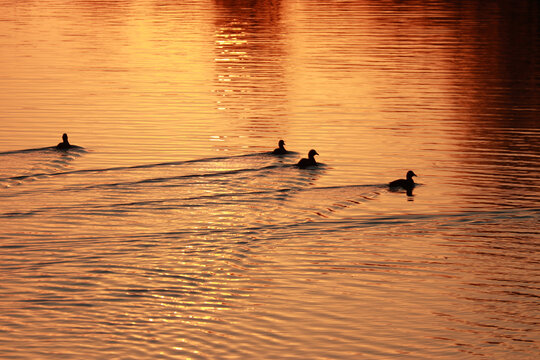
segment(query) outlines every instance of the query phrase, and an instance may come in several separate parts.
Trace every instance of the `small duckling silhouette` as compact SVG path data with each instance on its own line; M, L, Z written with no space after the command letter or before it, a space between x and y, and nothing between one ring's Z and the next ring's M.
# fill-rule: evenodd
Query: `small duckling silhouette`
M65 132L62 137L63 141L63 142L57 144L56 148L58 150L66 151L72 147L68 140L68 136Z
M319 166L314 157L315 155L319 155L316 150L312 149L313 150L310 150L308 154L308 158L302 158L297 164L298 167L302 169L309 167L315 166Z
M279 147L273 150L273 154L280 155L288 153L288 152L284 147L285 143L284 140L279 140L278 145Z
M392 189L396 189L401 188L405 190L407 190L408 193L413 191L411 190L415 187L415 183L413 179L414 176L417 176L413 171L409 170L406 175L406 179L401 179L395 180L389 183L389 187Z

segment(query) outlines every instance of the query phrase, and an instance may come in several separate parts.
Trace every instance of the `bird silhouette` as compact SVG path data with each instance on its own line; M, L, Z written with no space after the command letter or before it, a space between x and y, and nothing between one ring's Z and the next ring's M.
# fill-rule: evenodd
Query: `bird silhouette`
M408 193L413 191L411 190L415 187L415 183L413 179L414 176L418 176L411 170L409 170L406 175L406 179L401 179L395 180L389 183L389 185L390 189L395 190L401 188L405 190L407 190Z
M298 167L303 169L309 167L318 166L318 164L315 159L314 157L315 155L319 155L316 150L312 149L313 150L310 150L308 154L308 158L302 158L297 164Z
M62 137L63 141L62 142L57 144L56 149L59 150L66 151L72 147L68 140L68 136L65 132Z
M284 140L279 140L278 144L278 148L277 148L273 150L273 154L279 155L288 153L288 152L284 147L285 143Z

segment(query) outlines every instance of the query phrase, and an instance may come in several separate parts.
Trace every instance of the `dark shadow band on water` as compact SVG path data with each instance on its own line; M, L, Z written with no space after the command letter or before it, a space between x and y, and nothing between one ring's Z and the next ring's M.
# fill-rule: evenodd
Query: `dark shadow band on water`
M296 156L300 154L300 153L293 151L291 151L287 150L287 153L283 154L275 154L271 151L263 153L263 154L279 158L284 158L292 156Z
M162 205L168 203L203 200L214 200L230 198L250 197L260 195L292 195L305 192L324 192L330 190L368 190L369 194L361 194L357 194L357 198L363 200L374 200L369 195L377 195L380 193L374 189L379 189L380 185L345 185L343 186L315 187L304 187L300 186L287 188L282 188L266 190L221 193L208 195L168 198L164 199L124 202L111 204L93 205L88 204L71 206L56 206L44 207L37 209L18 212L14 212L0 213L0 218L25 217L33 216L50 212L67 211L71 213L75 210L106 209L110 208L118 212L122 212L122 208L153 205ZM207 204L190 204L175 204L174 207L178 209L184 208L203 207ZM361 202L347 197L344 201L358 205ZM279 198L280 202L285 201L286 198Z
M218 157L207 158L188 160L138 165L130 166L123 166L107 168L89 169L74 170L61 172L45 173L39 173L28 175L15 176L4 178L0 178L0 181L13 180L22 180L33 177L48 176L58 176L75 174L96 173L108 172L135 169L155 168L157 167L176 166L186 164L210 162L214 161L261 156L265 156L269 153L255 153L251 154L248 154L232 156ZM40 150L52 150L56 151L55 147L49 147L47 148L33 149L23 150L23 152L30 152ZM20 151L10 152L0 153L0 155L5 154L13 154L20 153ZM57 151L61 153L66 153L62 151Z
M368 216L343 220L328 219L319 217L314 220L297 221L289 223L271 224L242 228L218 229L214 228L204 229L199 228L178 230L159 233L150 233L130 234L125 236L141 238L172 238L195 234L199 236L222 234L231 234L237 237L244 235L259 235L265 233L265 241L274 238L281 240L285 238L280 231L286 231L289 237L295 230L300 235L315 232L320 232L321 223L325 224L325 232L340 232L344 230L352 231L384 225L414 224L419 221L435 221L447 224L469 222L477 222L479 216L498 216L494 221L498 221L502 218L514 218L518 217L523 219L538 218L540 214L540 208L526 208L524 209L509 209L490 211L470 211L459 213L435 214L407 214L392 216ZM531 233L537 233L537 231L530 229Z
M298 169L296 164L277 164L255 168L248 168L213 172L209 173L181 175L166 177L153 178L135 181L99 184L76 188L79 189L112 188L123 186L163 183L176 180L219 177L230 175L235 175L245 173L252 173L265 172L269 170L282 169ZM311 174L315 173L319 174L324 172L324 164L323 166L309 169L301 169L301 173ZM188 160L179 164L202 162L199 160ZM60 191L71 191L75 188L65 188ZM145 168L141 166L134 167L130 167L130 169L137 168ZM211 160L220 160L221 158L212 158ZM202 161L211 161L209 159L205 159ZM190 186L190 184L185 184L185 186ZM222 159L229 159L229 157ZM161 166L161 164L155 166Z
M279 231L284 230L290 235L291 230L296 229L304 234L313 231L318 233L320 230L320 224L335 225L333 228L327 226L323 227L330 232L334 231L339 232L343 230L355 230L379 226L383 224L394 225L414 223L418 221L434 221L443 222L449 224L453 223L474 222L478 221L478 216L491 216L496 215L498 221L503 218L514 218L518 217L523 219L538 218L540 215L540 208L526 208L524 209L510 209L490 211L470 211L459 213L435 214L406 214L394 216L384 216L372 217L368 216L355 219L339 220L322 218L318 217L314 220L297 221L289 223L269 224L258 226L246 227L242 229L235 228L227 229L219 229L213 228L204 230L200 228L170 231L161 233L150 233L134 235L127 235L132 237L144 236L152 238L160 236L167 237L174 235L196 234L200 235L222 233L231 233L236 236L244 234L255 235L261 232L276 231L275 238L284 239L283 234L279 234ZM537 233L537 231L531 228L530 233ZM269 239L266 235L264 239Z
M326 232L340 232L344 230L358 230L363 228L376 227L383 225L415 224L419 221L435 221L439 224L442 223L450 225L454 223L477 223L479 218L483 216L489 217L491 221L498 222L504 219L513 219L517 218L526 219L537 219L540 215L540 208L524 208L520 209L505 209L490 211L468 211L456 213L426 214L405 214L390 216L364 216L356 218L340 219L329 219L320 217L310 220L300 221L293 223L258 226L244 229L246 232L261 231L278 231L283 230L287 231L290 237L291 231L295 229L304 233L313 231L318 233L321 228L321 223L325 224L324 228ZM283 239L283 234L276 233L276 238ZM530 233L535 234L539 232L534 229L530 229Z
M305 188L299 187L283 188L267 190L251 191L227 193L223 193L208 195L204 195L188 197L170 198L165 199L141 201L121 203L94 206L94 208L116 207L158 204L177 201L187 201L207 199L214 199L238 197L246 196L276 194L287 193L291 193L303 191L316 191L318 190L323 191L327 189L369 189L379 186L367 185L348 185L344 186L320 187L313 187ZM85 204L85 208L89 208ZM178 205L178 207L182 207L182 205Z
M0 156L7 155L12 155L29 153L36 152L46 151L55 149L56 148L51 146L49 147L37 148L29 149L17 150L4 152L0 152Z
M55 146L44 147L40 148L36 148L17 150L2 152L0 152L0 156L11 155L23 154L48 151L53 151L61 153L69 153L73 151L78 152L86 152L85 148L80 146L74 145L72 145L70 149L66 151L63 151L57 150Z
M406 194L410 201L413 201L414 195L414 191L419 187L423 186L423 184L419 183L415 183L413 188L403 189L405 188L399 187L391 187L390 188L388 184L382 185L391 193L393 193Z
M162 183L173 180L196 178L218 177L226 175L232 175L251 172L256 172L280 168L286 168L292 165L284 164L286 165L272 165L259 168L240 169L234 170L215 172L211 173L195 174L181 175L177 176L154 178L136 181L126 182L122 182L105 184L101 184L91 185L83 188L85 189L102 188L125 186L144 184L155 183Z

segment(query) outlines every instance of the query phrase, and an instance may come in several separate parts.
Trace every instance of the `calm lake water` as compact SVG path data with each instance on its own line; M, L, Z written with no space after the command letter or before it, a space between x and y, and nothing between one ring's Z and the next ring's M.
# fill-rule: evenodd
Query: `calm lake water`
M112 0L60 0L26 1L0 0L0 359L535 359L539 357L540 231L540 5L535 1L466 1L202 0L194 1ZM418 176L413 196L388 190L387 183L403 176L411 168ZM312 148L318 151L319 168L301 170L292 166ZM65 131L79 148L64 153L53 149ZM279 157L269 154L283 138L291 154Z

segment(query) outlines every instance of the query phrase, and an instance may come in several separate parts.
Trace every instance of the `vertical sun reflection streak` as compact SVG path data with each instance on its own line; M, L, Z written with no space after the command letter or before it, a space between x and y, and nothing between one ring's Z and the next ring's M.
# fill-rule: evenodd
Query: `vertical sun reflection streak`
M284 65L286 55L281 27L281 7L279 1L256 1L248 6L239 6L237 1L224 0L216 1L215 36L215 54L214 63L216 71L215 82L216 107L225 123L231 126L227 132L237 129L249 139L260 137L261 132L283 133L285 124L283 119L287 116L287 89ZM232 142L237 142L238 134L228 140Z

